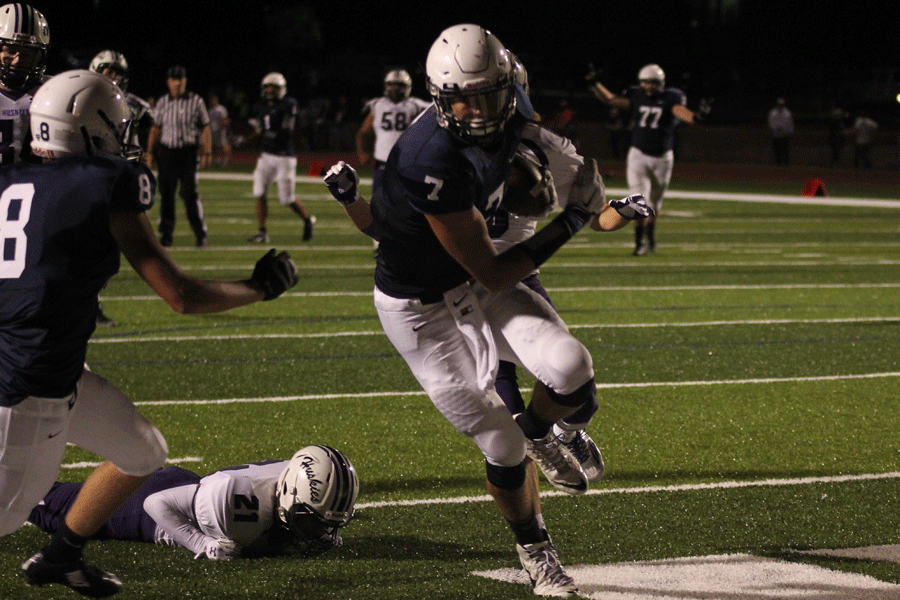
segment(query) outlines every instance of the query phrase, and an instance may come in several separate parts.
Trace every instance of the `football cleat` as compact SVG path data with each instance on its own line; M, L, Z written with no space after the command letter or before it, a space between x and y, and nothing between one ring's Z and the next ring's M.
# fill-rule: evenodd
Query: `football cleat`
M554 425L553 431L560 443L580 464L589 482L595 483L600 481L604 474L604 463L599 449L586 430L566 431L561 429L558 425Z
M303 241L308 241L312 239L313 235L313 229L316 219L314 216L311 216L307 219L306 219L304 224Z
M643 256L647 254L650 248L646 245L642 244L635 248L632 254L634 256Z
M549 482L559 490L571 495L582 495L588 488L588 480L583 470L577 460L563 448L551 430L544 438L537 440L526 439L526 453L540 468Z
M574 597L578 595L578 590L573 579L566 574L561 565L554 545L549 541L516 546L520 561L530 580L535 595L559 597Z
M34 586L42 586L48 584L58 584L66 586L82 595L95 598L107 597L117 593L121 587L121 581L114 575L91 565L87 565L81 560L65 563L50 563L45 560L43 551L39 551L23 563L21 569L21 576L25 578L28 584Z
M269 237L267 232L261 231L247 240L252 243L269 243Z

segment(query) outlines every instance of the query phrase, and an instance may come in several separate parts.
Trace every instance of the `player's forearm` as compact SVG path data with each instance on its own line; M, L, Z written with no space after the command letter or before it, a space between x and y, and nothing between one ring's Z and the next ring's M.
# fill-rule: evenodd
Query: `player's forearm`
M195 554L202 552L209 541L213 539L202 532L192 521L186 512L190 510L190 500L186 505L183 496L192 497L196 486L192 485L160 491L149 496L144 502L144 509L151 518L179 545L186 548Z

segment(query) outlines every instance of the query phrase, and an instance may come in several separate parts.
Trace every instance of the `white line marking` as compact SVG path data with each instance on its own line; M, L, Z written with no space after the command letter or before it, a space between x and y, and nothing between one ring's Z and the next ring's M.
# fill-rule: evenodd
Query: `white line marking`
M71 469L95 467L99 466L101 462L80 462L76 463L69 463L60 465L61 468ZM194 463L203 461L203 457L184 457L182 458L168 458L166 463L171 464L176 464L193 462Z
M424 391L386 391L357 394L317 394L261 398L242 398L199 400L177 400L137 401L133 403L138 406L189 405L212 405L244 403L288 402L310 400L347 399L425 396ZM761 384L803 382L888 378L900 377L900 372L857 374L827 376L753 379L708 381L619 383L597 384L598 388L608 389L619 388L666 387Z
M900 472L822 477L810 477L787 479L770 479L754 481L727 481L714 483L624 488L594 489L588 490L585 495L634 494L709 490L800 485L809 485L823 483L839 483L861 481L869 481L900 478ZM440 504L459 504L473 502L486 502L494 500L488 495L413 500L381 501L358 504L357 509ZM559 491L546 491L540 493L540 497L566 497L569 495Z
M714 321L676 323L667 322L647 323L625 323L591 324L569 325L569 329L643 328L688 327L790 324L830 324L853 323L892 323L900 321L900 317L869 317L867 318L806 319L789 319ZM384 336L384 331L360 331L356 332L291 333L218 335L200 336L141 336L108 338L102 337L90 339L91 344L106 344L148 342L168 342L261 339L310 339L334 337Z

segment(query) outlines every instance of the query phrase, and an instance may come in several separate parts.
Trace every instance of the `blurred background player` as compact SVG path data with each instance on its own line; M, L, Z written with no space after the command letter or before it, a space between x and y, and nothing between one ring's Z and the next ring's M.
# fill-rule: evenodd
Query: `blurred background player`
M257 161L253 176L253 194L256 198L256 209L259 227L258 233L247 241L265 244L269 239L267 228L268 209L267 194L272 183L277 183L280 204L291 208L304 222L303 241L308 241L312 238L315 219L295 194L297 161L293 136L298 113L298 102L292 97L286 95L286 80L280 72L270 72L261 80L261 99L254 104L249 122L255 131L249 139L261 136L260 144L262 151Z
M127 91L129 80L129 69L127 60L121 53L111 50L103 50L94 57L89 66L89 70L103 75L111 79L125 94L125 98L132 111L134 122L131 142L139 146L142 150L146 150L149 132L153 124L153 120L150 114L150 105L142 99ZM102 306L98 301L97 326L116 326L115 322L104 313ZM147 161L146 152L142 158Z
M43 15L27 4L13 3L0 7L0 133L0 165L11 164L23 159L35 161L29 144L30 138L29 109L34 91L42 82L47 63L50 40L49 26Z
M767 123L771 131L771 135L773 158L774 165L790 165L790 141L794 131L794 121L792 113L787 106L784 98L780 97L776 99L776 104L769 112L767 118Z
M592 70L587 77L593 94L606 104L629 112L633 128L626 163L627 180L630 193L642 195L653 209L655 215L635 221L635 248L632 255L639 256L656 251L655 223L660 214L665 193L670 183L674 160L674 145L675 129L681 122L691 125L698 123L702 114L709 113L709 105L705 102L701 103L701 107L696 113L686 107L686 95L675 87L665 87L665 73L657 64L648 64L640 69L638 75L639 84L631 86L620 95L613 94L597 80L597 74Z
M160 432L138 412L129 397L84 366L88 342L95 328L96 295L119 268L121 252L133 268L172 309L184 313L219 312L276 297L297 283L296 270L286 253L276 256L274 248L258 262L250 278L242 281L212 281L187 275L157 242L145 213L152 205L154 180L147 166L138 161L140 150L130 145L131 109L110 79L88 70L68 71L47 81L36 93L30 117L32 130L39 133L32 143L35 154L49 160L44 164L18 163L0 171L0 203L6 216L4 232L8 239L0 281L0 536L15 532L55 482L68 442L80 446L106 459L87 479L51 542L24 562L21 573L31 585L62 584L88 596L100 597L116 593L122 585L114 575L85 564L81 555L87 540L164 461L169 450Z
M359 490L358 479L353 465L341 452L325 446L310 446L297 451L290 461L266 461L223 468L204 477L177 466L169 466L156 471L109 519L90 539L119 540L181 546L192 551L196 558L205 557L215 560L275 555L293 547L306 556L319 553L342 544L337 531L351 520ZM39 505L32 510L28 521L48 533L56 533L83 483L77 482L57 482Z
M373 188L380 187L385 163L392 148L400 136L423 110L427 109L432 103L411 96L412 80L408 72L402 69L389 71L384 78L384 96L368 100L363 111L365 118L356 135L356 150L360 166L373 166Z
M132 111L136 129L132 132L136 137L136 143L146 152L149 133L153 123L150 105L146 101L127 91L130 78L128 62L123 54L112 50L103 50L96 55L90 63L89 70L99 73L108 77L125 93L125 98Z
M226 107L220 103L218 94L214 92L210 92L207 97L207 107L210 119L211 144L213 155L213 162L218 165L227 165L230 160L232 149L230 134L231 123Z
M154 122L151 128L145 155L145 162L151 167L154 160L158 161L158 185L160 201L159 231L161 244L166 247L172 245L176 219L175 200L176 189L180 187L180 194L198 249L208 244L208 233L204 218L201 198L197 188L197 170L208 166L212 157L209 117L203 100L198 94L188 91L186 69L180 65L172 65L167 71L166 83L169 93L160 97L151 113Z

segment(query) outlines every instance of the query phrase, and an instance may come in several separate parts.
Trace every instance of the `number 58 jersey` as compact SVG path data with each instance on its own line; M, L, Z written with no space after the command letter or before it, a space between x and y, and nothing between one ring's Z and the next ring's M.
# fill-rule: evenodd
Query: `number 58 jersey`
M145 165L110 157L71 156L57 159L43 165L20 162L0 170L0 405L11 406L30 396L59 398L70 394L82 373L89 339L96 326L98 294L119 268L119 249L110 231L109 215L113 212L144 212L152 206L155 178Z
M412 123L421 112L430 107L431 103L415 97L410 97L395 103L387 97L380 97L368 101L363 112L371 112L373 116L373 125L376 135L373 155L376 161L386 162L393 146L397 140Z
M218 539L227 538L245 547L257 542L274 525L276 488L280 474L289 465L287 460L273 462L246 464L217 471L202 478L193 499L193 511L199 527L204 534Z

